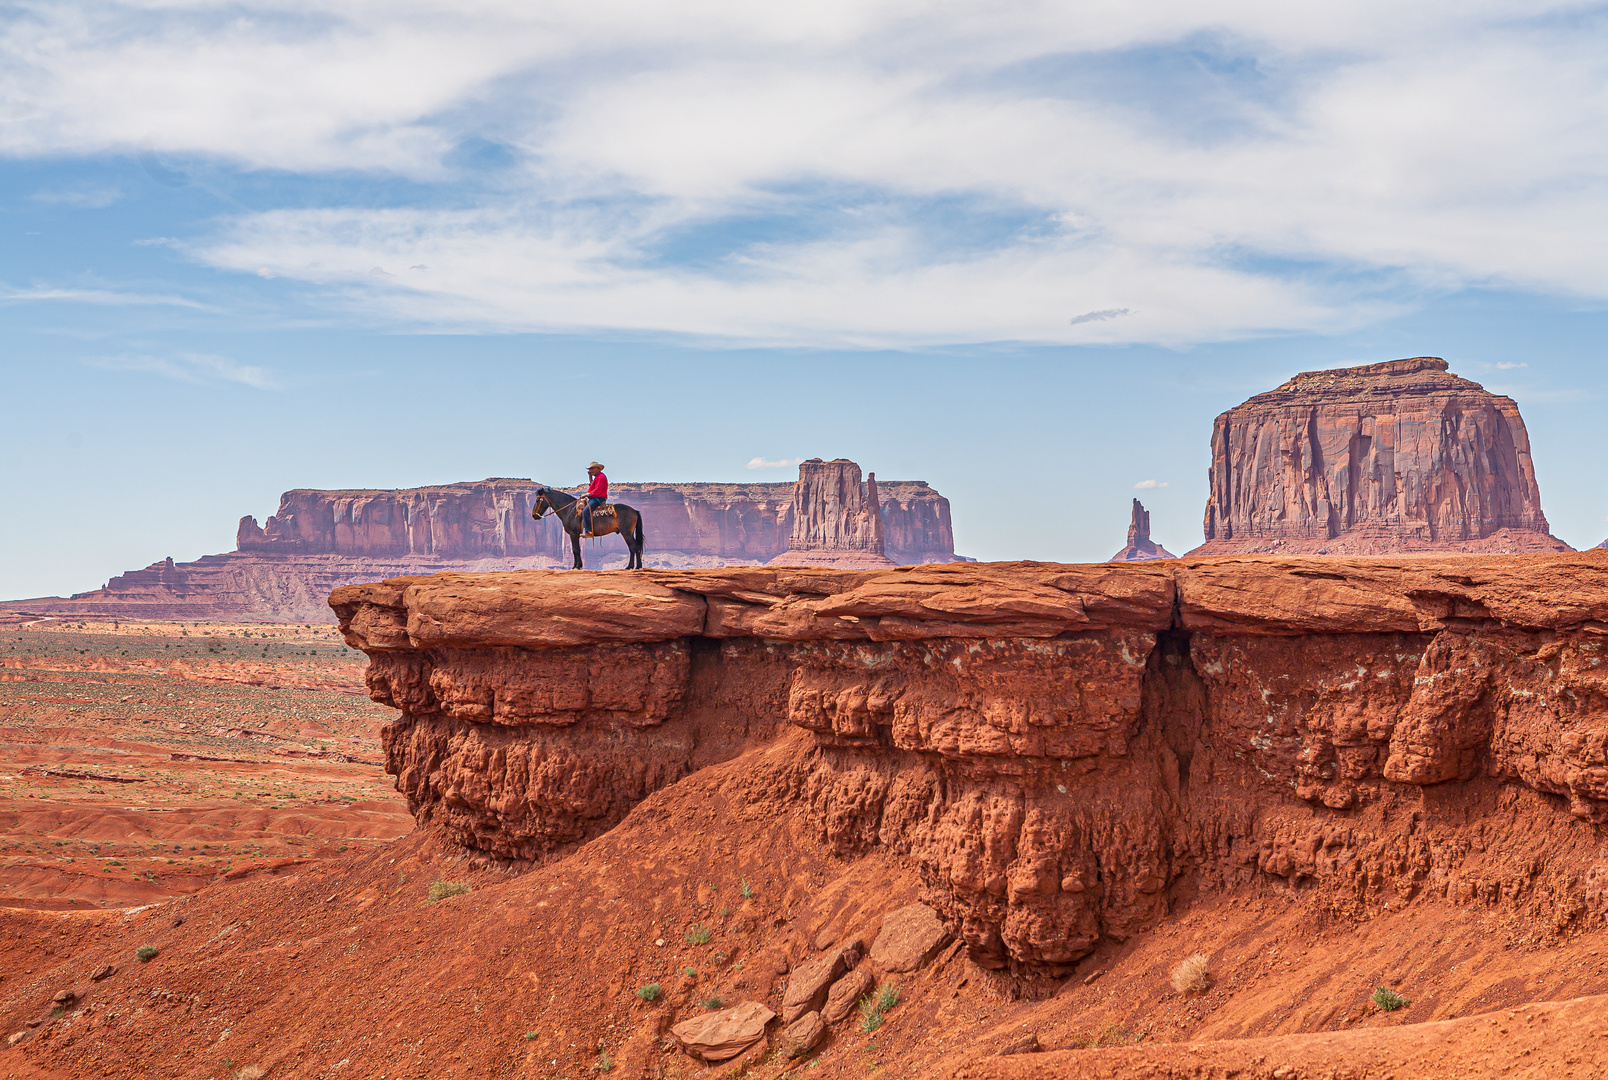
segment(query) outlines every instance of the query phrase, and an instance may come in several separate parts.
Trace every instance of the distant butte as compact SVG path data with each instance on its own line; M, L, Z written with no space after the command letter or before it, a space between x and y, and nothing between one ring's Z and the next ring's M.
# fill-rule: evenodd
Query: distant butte
M1542 509L1527 433L1515 402L1450 373L1443 358L1420 357L1351 368L1305 372L1219 416L1215 422L1203 544L1191 556L1259 553L1365 555L1455 552L1494 554L1571 551L1551 534Z
M1150 514L1136 497L1132 502L1132 513L1126 546L1107 561L1112 562L1130 562L1177 558L1173 554L1150 539Z
M845 458L827 461L817 458L802 462L793 497L793 527L787 550L768 561L772 566L822 566L840 569L880 569L899 565L885 555L884 528L877 483L874 472L862 483L860 465Z

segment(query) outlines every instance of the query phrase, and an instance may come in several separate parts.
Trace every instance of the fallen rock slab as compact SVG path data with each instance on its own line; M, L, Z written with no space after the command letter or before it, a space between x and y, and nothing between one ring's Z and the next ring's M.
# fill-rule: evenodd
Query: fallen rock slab
M723 1062L739 1055L764 1038L766 1026L777 1015L762 1003L749 1001L680 1023L670 1028L670 1033L684 1052L707 1063Z
M828 1028L820 1013L811 1011L803 1015L786 1028L782 1042L783 1053L790 1058L801 1057L808 1053L824 1039Z
M951 939L934 909L924 904L916 903L894 910L884 917L881 929L872 947L869 958L874 966L886 972L903 973L917 970L934 957Z
M837 1024L846 1018L854 1011L857 1001L874 987L875 979L868 967L859 967L839 979L831 988L821 1014L823 1021L829 1025Z
M846 969L844 950L837 950L832 953L798 965L791 974L783 1001L783 1022L790 1024L808 1012L819 1011L825 1002L832 983L840 977Z

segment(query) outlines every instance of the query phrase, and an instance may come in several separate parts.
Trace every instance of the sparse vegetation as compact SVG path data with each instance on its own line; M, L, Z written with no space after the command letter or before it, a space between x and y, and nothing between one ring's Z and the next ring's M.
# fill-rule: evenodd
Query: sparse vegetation
M706 925L701 923L695 923L684 932L684 941L690 944L702 945L708 943L712 937L712 929Z
M714 1010L721 1008L724 1004L724 1000L717 995L711 995L700 999L700 1003L705 1009Z
M1083 1036L1074 1040L1070 1045L1075 1048L1094 1048L1129 1045L1141 1041L1144 1037L1143 1033L1135 1032L1113 1023L1097 1030L1092 1030Z
M879 1029L885 1021L885 1014L898 1004L901 992L898 984L887 982L878 987L874 994L867 994L859 1001L860 1022L862 1030L869 1033Z
M158 949L150 945L144 945L137 948L135 955L138 961L143 963L149 961L158 955Z
M1371 997L1372 1002L1386 1012L1393 1012L1411 1003L1410 999L1404 997L1381 985L1377 986Z
M637 996L644 1002L652 1002L657 1000L662 994L662 986L657 982L651 982L639 988L636 992Z
M434 903L444 899L465 894L471 891L471 886L464 882L449 882L443 879L438 879L429 886L428 895L428 902Z
M1170 981L1175 991L1182 995L1197 994L1204 992L1210 985L1211 980L1210 965L1210 956L1198 953L1188 957L1179 963L1171 972Z
M607 1050L600 1051L598 1060L595 1067L597 1072L604 1073L611 1071L613 1067L612 1059Z
M534 1041L537 1037L537 1031L529 1031L524 1034L523 1038L527 1041Z
M683 970L686 977L691 978L695 978L697 974L696 969L691 966L686 966Z
M744 899L748 899L754 897L754 892L745 878L740 880L740 894Z

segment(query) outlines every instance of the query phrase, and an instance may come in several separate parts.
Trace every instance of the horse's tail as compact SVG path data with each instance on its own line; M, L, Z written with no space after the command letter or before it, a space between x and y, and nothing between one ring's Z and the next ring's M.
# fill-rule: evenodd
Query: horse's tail
M637 512L634 530L634 539L640 566L640 560L645 544L642 513Z

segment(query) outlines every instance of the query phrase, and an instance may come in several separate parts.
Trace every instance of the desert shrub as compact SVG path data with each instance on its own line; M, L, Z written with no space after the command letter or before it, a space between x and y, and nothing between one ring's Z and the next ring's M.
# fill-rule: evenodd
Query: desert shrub
M754 892L745 878L740 880L740 894L745 899L754 897Z
M893 983L884 983L878 990L876 997L877 1008L884 1013L896 1006L900 998L900 989L898 985Z
M651 982L639 988L636 993L639 998L645 1002L652 1002L656 1000L661 996L662 990L661 985L657 982Z
M137 960L143 963L149 961L158 955L158 949L153 946L147 945L137 947L136 954Z
M1131 1031L1113 1023L1098 1030L1091 1030L1081 1037L1074 1039L1071 1045L1076 1048L1095 1048L1127 1045L1138 1042L1143 1038L1143 1034Z
M707 925L700 923L695 923L684 932L684 939L686 943L701 945L706 944L712 939L712 930Z
M1370 1000L1384 1011L1392 1012L1410 1004L1410 1000L1398 994L1383 986L1377 986Z
M858 1005L860 1014L860 1023L862 1030L868 1033L875 1031L883 1024L885 1018L882 1011L878 1008L875 1000L870 995L861 998Z
M689 966L683 968L684 975L689 978L695 978L697 974L696 968Z
M1180 994L1203 993L1210 984L1210 958L1204 954L1194 954L1181 961L1171 972L1171 985Z
M596 1066L596 1070L601 1073L612 1071L613 1065L612 1060L608 1052L605 1050L600 1052Z
M700 999L700 1003L705 1009L714 1010L721 1008L724 1004L724 1000L720 997L716 995L712 995Z
M464 882L449 882L442 879L438 879L429 886L428 895L428 901L434 903L447 898L462 895L471 891L471 886Z
M523 1037L527 1041L533 1041L537 1038L538 1034L536 1031L530 1031L525 1033Z

